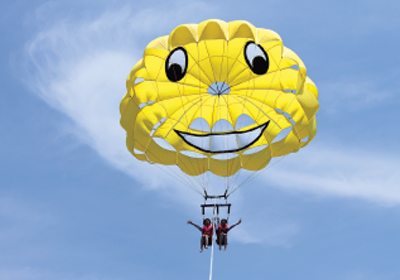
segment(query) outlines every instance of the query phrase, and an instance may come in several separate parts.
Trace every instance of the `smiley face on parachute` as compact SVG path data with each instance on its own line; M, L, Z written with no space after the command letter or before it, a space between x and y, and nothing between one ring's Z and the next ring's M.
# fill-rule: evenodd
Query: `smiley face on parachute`
M317 88L307 76L305 65L294 52L283 46L282 41L278 34L270 30L257 28L245 21L226 22L218 20L208 20L198 24L189 24L178 26L167 36L157 38L146 47L143 58L135 65L127 79L127 92L120 105L121 124L127 133L127 148L139 160L166 165L178 165L183 172L194 176L209 171L220 176L231 176L241 169L252 170L260 170L268 164L271 158L285 155L292 152L296 152L310 142L316 134L316 122L315 115L319 108Z

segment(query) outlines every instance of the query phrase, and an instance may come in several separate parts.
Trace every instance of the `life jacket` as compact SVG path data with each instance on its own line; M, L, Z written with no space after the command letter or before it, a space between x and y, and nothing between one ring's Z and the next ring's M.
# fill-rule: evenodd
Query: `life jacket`
M229 229L229 227L226 223L225 226L222 226L221 223L218 227L218 232L219 236L221 234L227 234Z
M213 230L213 226L211 224L210 226L206 227L208 226L203 226L202 231L202 235L209 235L207 236L212 237Z

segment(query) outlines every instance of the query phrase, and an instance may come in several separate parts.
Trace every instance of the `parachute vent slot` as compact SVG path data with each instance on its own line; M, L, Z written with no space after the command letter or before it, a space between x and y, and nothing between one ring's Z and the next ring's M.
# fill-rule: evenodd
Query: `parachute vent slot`
M150 132L150 136L153 136L158 127L162 125L161 124L167 120L167 118L165 117L163 118L159 121L159 122L154 125L152 131Z
M141 103L139 106L140 109L143 109L144 107L155 103L155 101L148 101L150 102Z
M283 111L282 110L277 108L276 110L275 108L275 111L282 115L293 125L297 124L296 123L291 117L290 114L287 113Z
M156 144L165 149L171 151L176 152L176 149L164 139L156 137L153 138L153 139L156 143Z
M140 83L144 81L146 81L144 80L146 79L139 77L135 79L134 83L135 85Z
M144 152L136 149L134 147L133 152L134 150L134 154L144 154Z
M297 90L287 89L282 90L285 92L296 94L297 92Z
M308 134L307 137L304 138L299 141L302 142L304 142L302 143L308 142L309 138Z
M287 137L292 130L293 127L287 127L289 128L282 129L280 133L276 136L272 142L273 143L275 143Z

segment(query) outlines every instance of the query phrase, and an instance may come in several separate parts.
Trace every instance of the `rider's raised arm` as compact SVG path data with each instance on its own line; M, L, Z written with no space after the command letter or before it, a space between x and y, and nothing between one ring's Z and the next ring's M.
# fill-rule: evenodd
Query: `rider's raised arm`
M198 230L202 231L203 230L201 226L200 228L200 226L196 224L191 221L188 221L187 223L192 225L196 227Z
M238 222L230 226L228 230L229 231L233 228L241 223L241 218Z

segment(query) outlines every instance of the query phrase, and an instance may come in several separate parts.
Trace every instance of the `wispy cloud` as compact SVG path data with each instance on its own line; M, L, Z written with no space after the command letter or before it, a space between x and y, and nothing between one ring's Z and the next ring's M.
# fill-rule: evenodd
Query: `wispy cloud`
M183 22L200 22L206 13L208 18L214 9L202 2L189 2L180 6L166 7L163 11L150 9L134 12L129 9L108 12L90 20L84 21L65 19L56 22L49 28L42 30L26 47L27 84L46 102L72 119L76 125L73 132L80 140L94 149L112 166L128 174L148 187L159 188L168 185L176 188L176 181L153 166L139 162L130 155L125 146L125 131L119 126L119 103L125 91L125 78L142 54L143 41L147 42L156 37L168 34L170 30ZM291 155L291 160L278 165L263 178L277 187L292 191L304 191L320 195L358 198L389 205L400 204L400 190L397 184L400 178L395 172L400 166L399 161L386 155L366 155L363 151L355 152L311 145L297 155ZM258 230L257 236L239 227L232 234L232 239L247 243L263 243L282 246L290 246L290 238L299 231L300 227L294 223L266 225ZM345 87L348 92L343 92L343 84L327 85L331 92L340 92L339 98L357 98L374 85L366 81L362 86ZM185 196L185 202L194 198L185 191L180 195ZM374 96L364 97L365 103L375 101ZM171 197L179 193L178 186ZM154 174L146 177L142 174Z
M291 238L300 232L300 226L294 222L290 223L288 222L275 224L271 222L265 222L259 223L260 219L254 219L250 221L246 221L246 225L242 227L240 226L234 228L230 233L230 238L239 242L247 244L255 243L260 244L264 244L270 246L278 246L288 248L292 246Z
M142 174L154 169L145 164L139 164L125 149L125 131L120 128L118 106L125 89L125 78L142 53L135 38L160 36L152 34L154 30L167 33L165 26L194 21L193 10L199 19L209 8L206 4L190 2L182 6L170 8L168 13L157 10L147 10L134 13L127 10L108 12L90 21L78 22L62 20L49 29L41 31L25 48L32 74L27 79L28 83L42 99L71 118L76 124L76 135L92 147L115 167L131 175L138 180L155 187L168 180L168 176L144 178ZM274 175L267 178L288 178L278 184L288 187L292 186L301 189L319 193L323 192L346 196L362 197L374 200L395 202L400 199L391 193L398 188L394 185L397 178L394 172L388 172L400 164L394 159L388 159L383 155L365 155L362 151L358 153L319 148L310 145L301 156L307 158L309 169L305 170L303 162L294 162L291 167L275 169ZM339 99L358 98L362 94L366 103L386 95L381 93L378 97L368 95L369 89L375 85L368 81L354 86L332 85L327 87L333 93L328 95ZM387 182L384 187L374 187L383 181Z
M137 46L144 47L143 41L148 42L156 37L168 34L172 28L184 22L191 22L195 20L200 20L203 15L213 9L203 2L189 2L168 6L164 10L156 9L147 9L136 12L132 12L129 6L122 10L108 12L90 20L68 19L62 19L54 23L51 28L40 31L37 35L26 47L26 65L28 72L26 82L43 100L72 119L76 125L74 132L82 141L88 144L115 167L131 175L136 179L150 186L156 187L171 180L161 172L159 176L146 177L142 174L149 174L148 170L156 171L148 165L139 164L127 151L125 145L125 131L119 126L119 104L126 90L125 85L125 80L131 69L142 55L143 50Z
M308 192L323 196L331 196L353 198L361 199L387 206L400 205L400 175L397 171L400 167L400 162L397 157L389 155L377 154L370 151L358 150L350 150L337 147L323 147L314 145L310 145L304 152L297 154L290 155L291 159L280 163L274 167L273 172L268 172L262 176L264 180L270 182L272 186L291 191L297 191Z
M355 77L350 78L345 78L339 79L334 82L323 82L318 85L319 90L321 94L320 100L324 106L324 112L331 114L343 114L343 112L353 112L358 111L376 106L378 104L383 104L388 103L396 97L397 92L381 86L388 83L384 81L372 80L362 79ZM387 80L391 80L388 77Z

